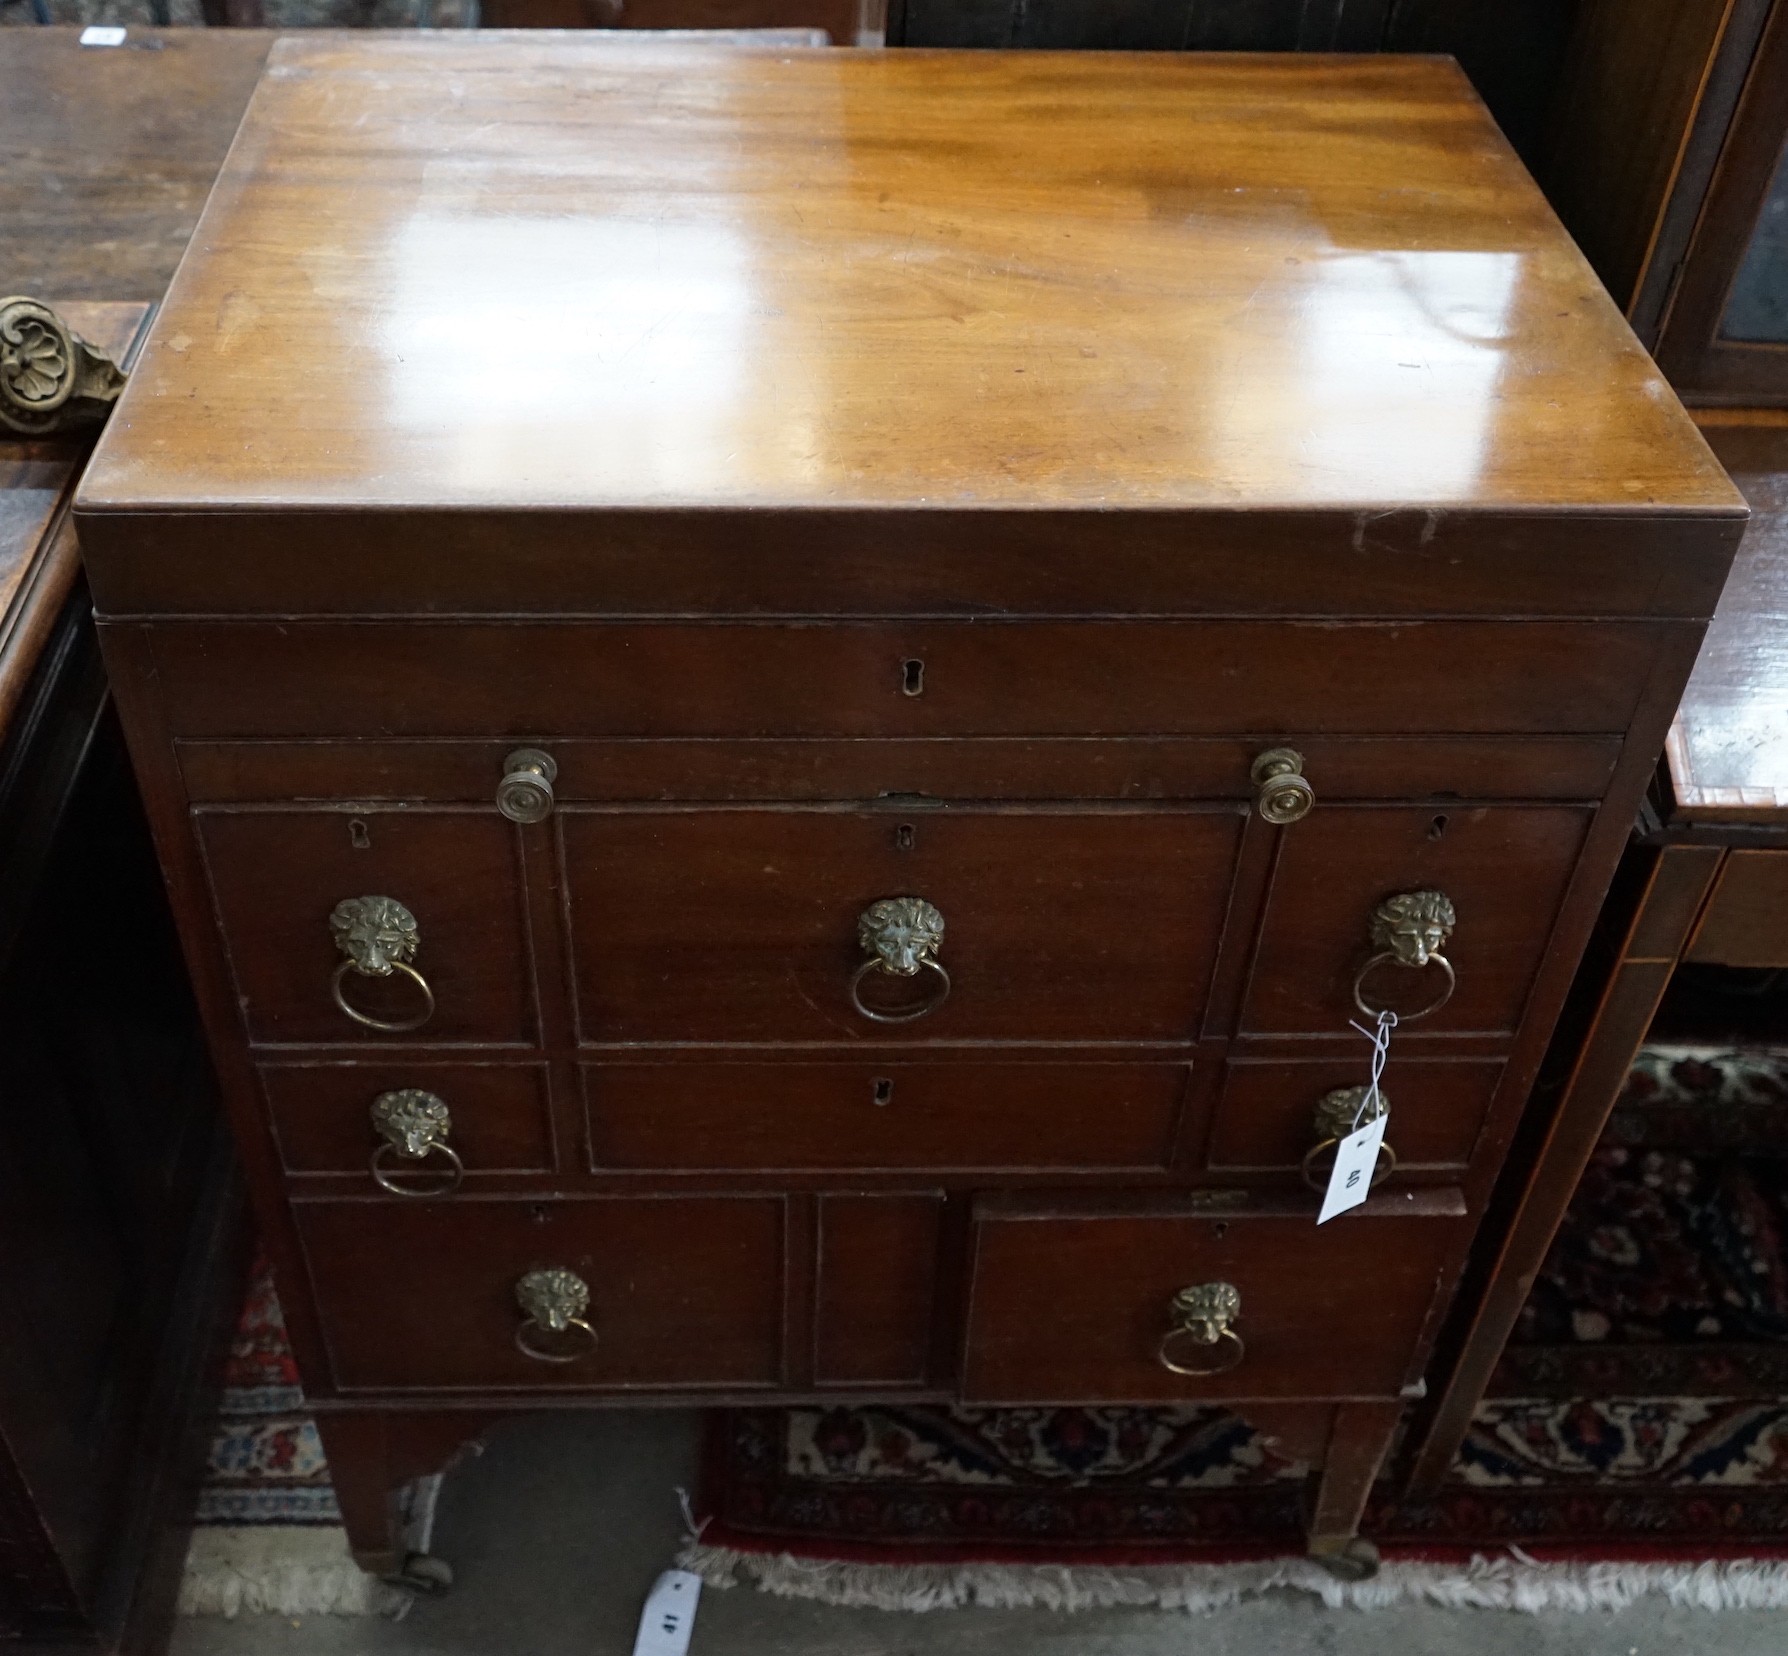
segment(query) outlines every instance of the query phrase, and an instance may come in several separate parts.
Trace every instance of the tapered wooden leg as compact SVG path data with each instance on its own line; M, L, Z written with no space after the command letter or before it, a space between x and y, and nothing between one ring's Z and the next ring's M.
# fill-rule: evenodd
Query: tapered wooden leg
M1388 1454L1406 1405L1398 1401L1341 1404L1337 1406L1324 1464L1316 1484L1307 1534L1308 1554L1345 1579L1364 1579L1377 1571L1377 1549L1358 1535L1359 1523L1374 1482Z
M317 1423L350 1548L360 1568L382 1577L396 1574L403 1562L401 1543L397 1534L392 1496L396 1481L389 1464L387 1422L383 1413L319 1413Z

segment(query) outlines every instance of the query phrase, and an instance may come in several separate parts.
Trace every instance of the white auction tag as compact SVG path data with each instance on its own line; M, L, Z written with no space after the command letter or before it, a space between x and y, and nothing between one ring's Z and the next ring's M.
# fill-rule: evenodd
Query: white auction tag
M1381 1111L1373 1119L1341 1140L1338 1146L1333 1167L1318 1220L1319 1225L1365 1201L1368 1195L1388 1120L1388 1111Z
M645 1602L632 1656L685 1656L689 1650L702 1578L689 1571L669 1570L658 1577Z
M84 47L114 47L123 45L127 36L127 28L112 26L89 26L84 28L79 38L79 44Z

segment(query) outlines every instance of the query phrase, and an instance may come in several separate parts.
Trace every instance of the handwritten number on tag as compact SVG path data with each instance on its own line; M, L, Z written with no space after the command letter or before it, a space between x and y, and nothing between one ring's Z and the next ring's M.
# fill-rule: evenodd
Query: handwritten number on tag
M1317 1221L1320 1225L1367 1200L1389 1116L1379 1088L1388 1055L1391 1033L1397 1022L1396 1015L1388 1010L1380 1013L1373 1029L1356 1023L1352 1026L1373 1042L1370 1082L1354 1120L1354 1130L1341 1139Z

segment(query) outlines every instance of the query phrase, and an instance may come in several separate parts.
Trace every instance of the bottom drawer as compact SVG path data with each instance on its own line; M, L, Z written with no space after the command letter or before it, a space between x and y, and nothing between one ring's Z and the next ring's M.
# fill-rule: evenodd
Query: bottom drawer
M548 1202L459 1200L411 1207L366 1202L301 1204L297 1214L337 1384L343 1389L429 1389L762 1387L781 1380L784 1203L776 1195L594 1198ZM572 1272L588 1291L578 1326L559 1332L525 1318L516 1289L529 1272Z
M1308 1205L1269 1199L1219 1212L1199 1208L1197 1199L1102 1204L990 1199L977 1212L962 1396L975 1403L1392 1398L1417 1377L1427 1319L1450 1284L1465 1211L1456 1191L1443 1190L1383 1195L1319 1228ZM1184 1289L1221 1283L1233 1288L1239 1307L1209 1345L1176 1329L1175 1299ZM1173 1372L1164 1360L1223 1371L1195 1377Z

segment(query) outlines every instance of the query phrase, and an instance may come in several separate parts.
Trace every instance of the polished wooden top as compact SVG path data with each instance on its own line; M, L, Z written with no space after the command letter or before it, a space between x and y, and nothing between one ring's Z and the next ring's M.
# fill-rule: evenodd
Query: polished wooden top
M1667 760L1674 822L1686 825L1752 825L1788 830L1788 410L1707 410L1698 415L1699 422L1754 510L1667 741Z
M1740 501L1452 62L1427 58L726 50L451 36L281 41L82 495L87 509L211 506L1342 508L1638 508L1739 512Z

